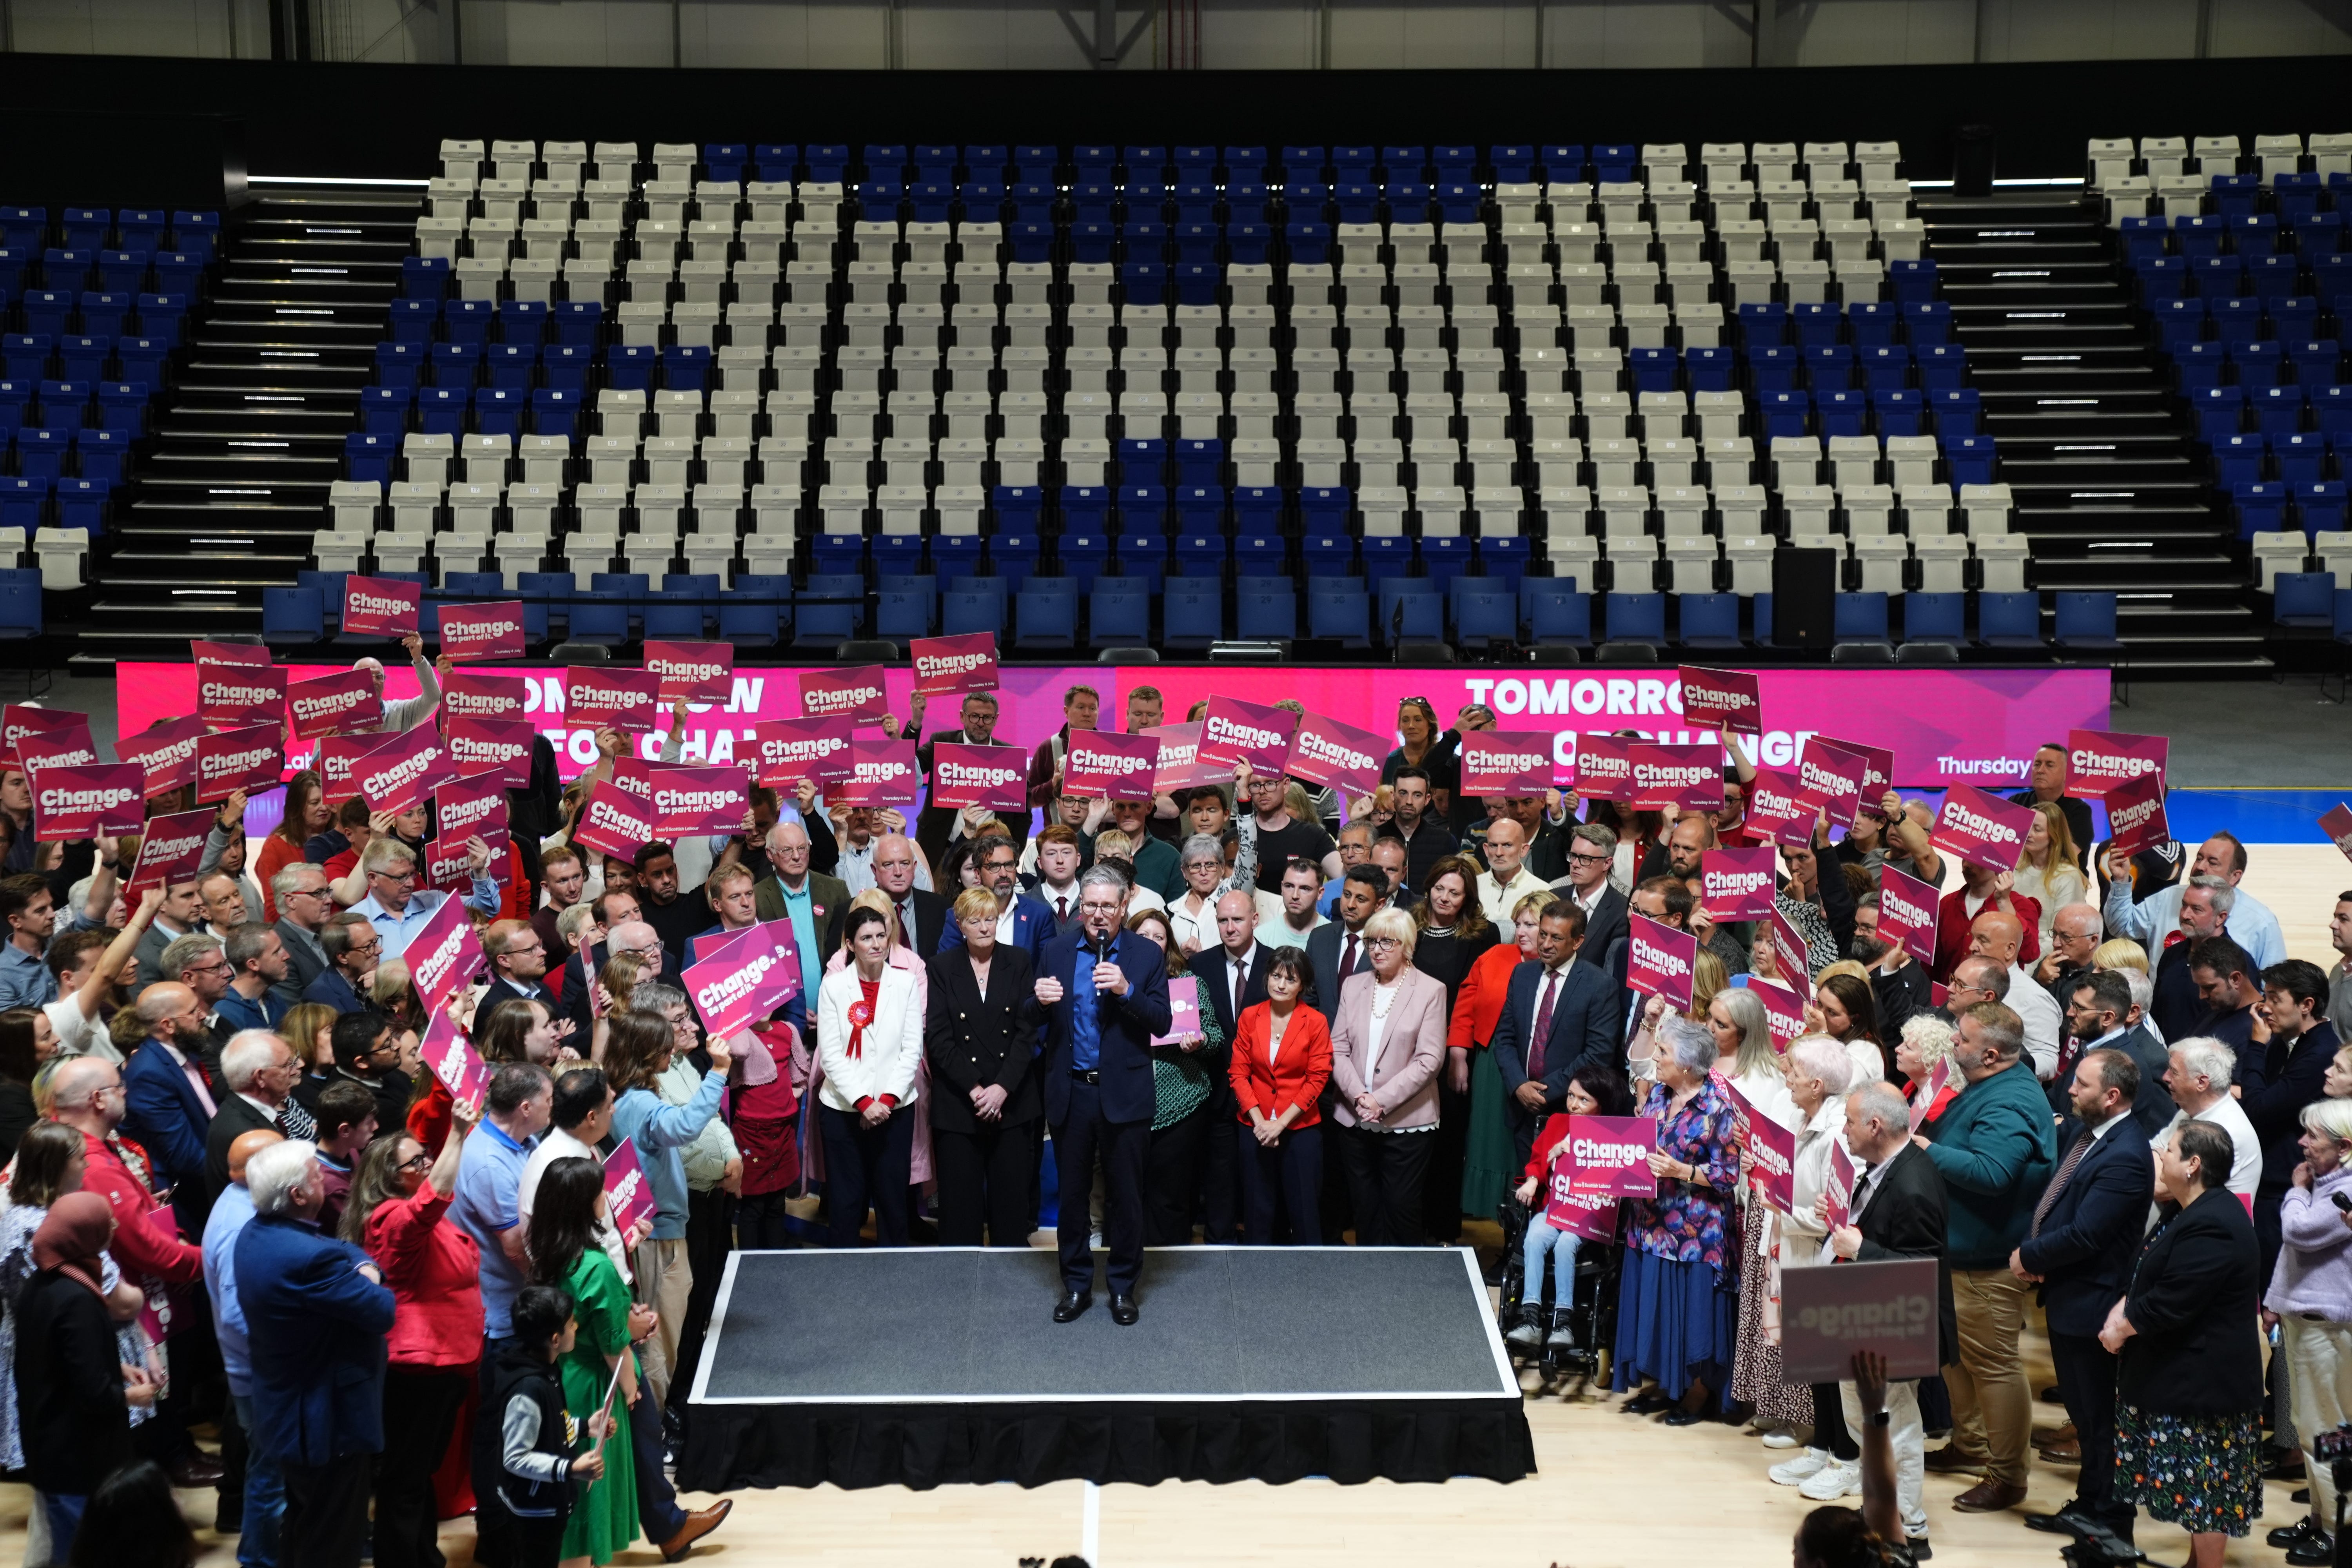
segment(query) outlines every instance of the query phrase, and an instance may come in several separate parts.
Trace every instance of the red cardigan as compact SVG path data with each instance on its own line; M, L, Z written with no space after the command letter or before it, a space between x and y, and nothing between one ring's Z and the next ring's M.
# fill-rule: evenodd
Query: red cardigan
M1278 1058L1267 1060L1271 1034L1271 1004L1262 1002L1244 1010L1238 1019L1228 1074L1239 1106L1237 1121L1249 1125L1253 1110L1260 1110L1271 1121L1294 1103L1303 1108L1302 1114L1290 1124L1292 1131L1318 1124L1318 1098L1330 1079L1333 1046L1323 1015L1304 1004L1294 1007Z
M1506 940L1487 949L1474 961L1456 994L1447 1040L1448 1048L1482 1049L1488 1045L1505 1003L1511 976L1519 963L1528 961L1514 941Z
M480 1360L485 1318L479 1282L479 1247L467 1232L445 1218L454 1194L438 1194L428 1181L411 1198L385 1200L370 1217L366 1228L366 1249L376 1261L395 1298L395 1320L386 1341L390 1364L442 1369L473 1366Z

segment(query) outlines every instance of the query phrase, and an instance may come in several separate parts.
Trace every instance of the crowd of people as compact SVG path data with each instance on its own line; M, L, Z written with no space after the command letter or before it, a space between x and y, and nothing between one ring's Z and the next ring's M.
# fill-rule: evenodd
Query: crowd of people
M1774 907L1803 948L1794 960L1758 923L1714 919L1699 895L1708 851L1770 844L1745 817L1752 760L1733 739L1721 810L1658 814L1560 795L1465 796L1460 740L1496 716L1406 701L1378 791L1357 799L1255 772L1146 802L1072 798L1061 787L1069 733L1102 719L1100 694L1077 686L1030 763L1028 815L839 806L814 786L752 791L741 832L605 854L574 844L587 793L633 745L609 731L587 775L562 790L544 740L502 855L478 840L438 887L422 883L434 812L330 808L304 773L248 860L245 795L223 801L203 868L124 903L131 840L38 845L0 774L9 876L0 881L0 1130L13 1148L0 1215L0 1451L37 1489L35 1561L79 1562L109 1491L212 1486L242 1563L437 1565L440 1521L473 1512L482 1563L603 1563L641 1539L675 1562L727 1516L681 1506L669 1479L730 1251L785 1246L1026 1246L1050 1226L1062 1260L1055 1322L1090 1310L1101 1249L1114 1321L1139 1321L1145 1245L1453 1245L1468 1219L1510 1221L1516 1349L1573 1343L1577 1300L1605 1300L1612 1382L1631 1415L1754 1423L1776 1481L1825 1502L1857 1492L1882 1432L1900 1553L1929 1555L1925 1471L1971 1476L1955 1508L1991 1512L2025 1502L2029 1448L2080 1465L2076 1495L2025 1523L2119 1545L2140 1510L2191 1530L2205 1564L2259 1515L2263 1474L2309 1465L2312 1514L2273 1536L2294 1563L2329 1561L2335 1496L2307 1449L2352 1407L2352 1069L2330 1023L2347 975L2285 956L2277 921L2241 888L2247 851L2230 836L2126 856L2095 842L2057 747L2034 759L2032 830L2014 870L1947 869L1922 808L1893 791L1780 852ZM1900 1257L1938 1261L1941 1375L1879 1387L1792 1383L1781 1371L1779 1299L1787 1270ZM1548 1177L1570 1114L1654 1117L1653 1194L1626 1200L1601 1241L1547 1222ZM450 1008L490 1071L479 1105L460 1104L419 1059L430 1026L404 955L447 899L470 912L488 969ZM731 1038L708 1038L680 982L699 941L774 921L793 931L800 994ZM1628 985L1634 915L1696 939L1686 1009ZM1879 933L1881 868L1945 883L1932 958ZM1739 1102L1790 1131L1795 1198L1783 1211L1750 1179ZM2037 1440L2020 1339L2040 1306L2068 1426ZM607 1204L602 1163L626 1143L643 1168L653 1215L625 1225ZM923 743L989 740L1000 700L971 693L949 731L888 721ZM1802 1031L1777 1038L1757 979L1802 998ZM1845 1224L1828 1217L1832 1157L1858 1169ZM1160 694L1129 692L1124 728L1160 724ZM2352 893L2331 928L2352 952Z

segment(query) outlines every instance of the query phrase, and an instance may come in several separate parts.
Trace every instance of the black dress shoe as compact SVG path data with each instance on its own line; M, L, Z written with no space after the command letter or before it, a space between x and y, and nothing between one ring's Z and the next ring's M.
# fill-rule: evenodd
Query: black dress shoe
M1934 1553L1927 1536L1907 1537L1906 1545L1915 1563L1930 1561Z
M1652 1387L1637 1394L1620 1407L1622 1413L1645 1416L1669 1407L1673 1403Z
M2326 1540L2326 1531L2316 1520L2305 1514L2293 1525L2271 1530L2266 1536L2266 1544L2276 1549L2290 1549L2315 1540Z
M2306 1486L2294 1489L2290 1495L2291 1501L2300 1504L2309 1504L2312 1500L2310 1488Z
M1069 1291L1054 1307L1053 1319L1055 1323L1067 1323L1073 1321L1087 1311L1092 1304L1091 1291Z
M1695 1410L1677 1405L1664 1415L1663 1425L1671 1427L1684 1427L1699 1424L1707 1418L1703 1410Z
M1130 1296L1114 1295L1111 1300L1110 1311L1114 1322L1121 1326L1133 1326L1139 1319L1139 1310L1135 1299Z
M2336 1548L2334 1541L2323 1533L2315 1540L2294 1547L2285 1553L2285 1562L2300 1568L2323 1568L2336 1560Z
M2022 1516L2026 1527L2039 1531L2065 1534L2080 1539L2090 1531L2091 1522L2076 1511L2076 1500L2071 1500L2053 1513L2029 1512Z
M2300 1480L2305 1478L2306 1471L2302 1453L2299 1449L2273 1449L2267 1455L2263 1472L2265 1479L2282 1480Z

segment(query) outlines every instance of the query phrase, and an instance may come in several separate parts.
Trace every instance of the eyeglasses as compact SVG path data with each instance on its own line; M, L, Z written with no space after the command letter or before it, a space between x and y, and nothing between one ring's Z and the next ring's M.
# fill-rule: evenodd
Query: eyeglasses
M418 1154L401 1163L400 1169L424 1171L429 1170L433 1163L433 1155L421 1151Z
M287 896L322 899L329 898L329 889L324 887L314 889L299 889L291 890Z
M1369 950L1385 950L1398 947L1402 945L1398 939L1391 937L1372 937L1365 940L1364 946Z
M1609 855L1571 852L1569 858L1572 863L1589 866L1607 864L1614 858Z
M415 879L415 871L412 868L404 871L378 871L370 873L371 879L377 879L402 884L413 882Z

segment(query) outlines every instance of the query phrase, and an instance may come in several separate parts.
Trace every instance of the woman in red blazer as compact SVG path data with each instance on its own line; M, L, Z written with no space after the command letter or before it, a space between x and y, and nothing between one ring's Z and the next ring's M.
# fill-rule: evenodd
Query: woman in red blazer
M1332 1043L1323 1015L1297 1002L1309 979L1303 949L1275 950L1264 971L1268 1000L1245 1009L1238 1017L1229 1071L1241 1121L1254 1136L1241 1141L1239 1171L1248 1241L1260 1246L1276 1241L1277 1204L1286 1214L1293 1244L1316 1245L1322 1236L1318 1209L1323 1166L1318 1099L1330 1079Z

